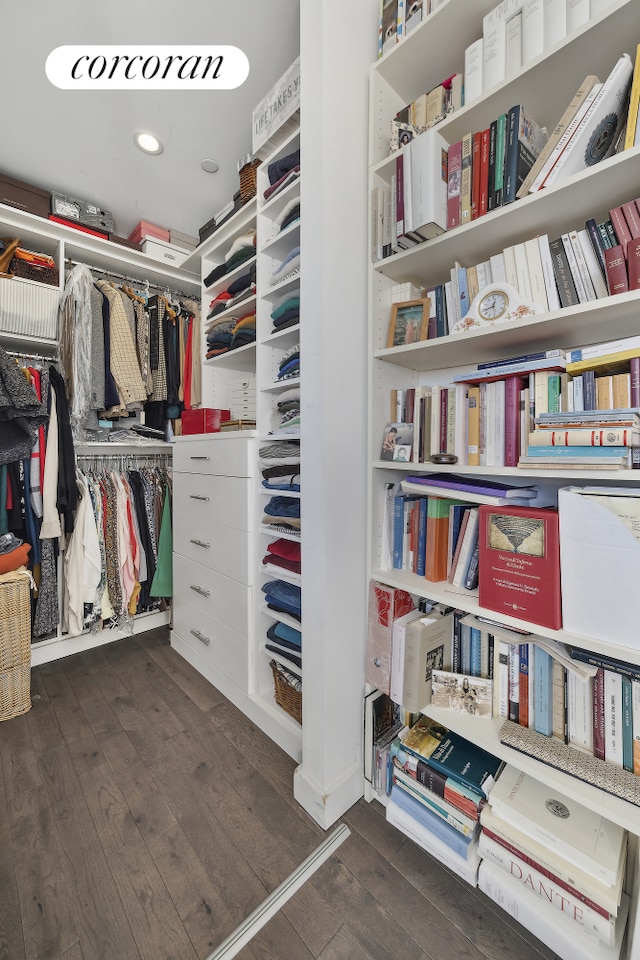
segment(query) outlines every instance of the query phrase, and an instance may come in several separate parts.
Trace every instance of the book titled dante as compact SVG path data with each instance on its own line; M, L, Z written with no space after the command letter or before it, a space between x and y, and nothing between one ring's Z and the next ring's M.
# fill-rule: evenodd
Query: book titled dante
M558 511L554 509L520 506L512 507L506 506L496 507L481 505L479 516L479 599L481 607L512 616L552 629L559 629L562 624L561 606Z
M432 707L440 707L479 717L492 717L492 680L473 676L467 676L446 671L434 670L432 674L432 682L431 703Z

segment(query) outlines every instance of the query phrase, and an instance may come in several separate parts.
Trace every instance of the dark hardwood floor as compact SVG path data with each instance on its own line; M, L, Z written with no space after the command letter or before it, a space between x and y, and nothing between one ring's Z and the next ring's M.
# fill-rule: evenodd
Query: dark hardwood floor
M32 669L32 710L0 725L0 959L14 960L203 960L327 836L292 799L293 762L170 648L168 630L161 629ZM382 806L360 801L343 816L351 835L237 956L249 960L550 960L554 955L504 914L386 823Z

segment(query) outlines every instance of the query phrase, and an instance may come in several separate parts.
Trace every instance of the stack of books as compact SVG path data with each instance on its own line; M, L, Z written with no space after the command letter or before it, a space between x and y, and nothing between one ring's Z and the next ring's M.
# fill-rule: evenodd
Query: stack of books
M477 885L492 899L524 925L564 960L618 960L630 903L622 889L627 855L627 833L622 828L507 764L490 792L490 802L480 813L481 829L478 846L481 859Z
M501 767L501 762L490 754L422 715L414 725L399 736L391 745L389 773L389 799L386 809L387 820L434 857L475 887L479 860L478 853L479 815L486 801L486 795Z

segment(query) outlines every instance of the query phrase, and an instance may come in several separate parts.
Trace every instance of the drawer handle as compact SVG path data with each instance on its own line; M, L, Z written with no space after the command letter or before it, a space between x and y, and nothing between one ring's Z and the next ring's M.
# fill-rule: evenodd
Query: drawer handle
M191 455L190 458L192 460L201 460L210 461L210 456L202 455Z
M210 639L202 634L199 630L195 629L191 629L190 631L192 635L193 635L205 645L210 645Z
M208 496L200 495L190 495L190 498L195 500L204 501L209 501L210 498Z
M189 541L193 544L203 548L210 548L210 543L205 542L198 539L192 539Z
M190 585L190 589L204 597L209 597L211 592L208 590L198 585Z

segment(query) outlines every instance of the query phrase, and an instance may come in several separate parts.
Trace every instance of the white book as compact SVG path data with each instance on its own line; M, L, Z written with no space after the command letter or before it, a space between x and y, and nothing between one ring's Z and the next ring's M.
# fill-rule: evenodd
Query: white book
M511 77L521 69L523 61L522 58L522 12L521 10L507 21L506 28L505 77L507 78Z
M466 105L482 96L483 90L483 38L481 37L468 46L465 51L464 66L464 96Z
M431 701L432 669L450 670L453 617L449 614L445 616L423 616L408 623L405 632L405 648L402 704L407 710L416 713L424 709Z
M590 4L589 0L566 0L567 12L567 33L570 34L589 21L590 17Z
M469 856L466 860L457 854L430 831L397 805L394 801L390 800L386 808L386 819L421 848L447 867L458 876L475 887L478 868L480 861L477 851L477 844L474 840L470 845Z
M501 253L490 256L491 279L489 282L493 284L498 284L502 282L507 282L506 273L504 253Z
M488 804L482 810L480 816L481 826L491 832L500 840L516 849L520 856L533 862L541 872L548 872L575 891L580 896L613 916L618 916L627 859L623 857L615 885L606 885L571 864L554 849L531 838L496 816Z
M447 144L443 137L434 129L429 129L411 141L406 149L410 160L410 182L411 230L418 234L424 240L430 239L445 231L447 222L447 181L443 174L442 154L447 152Z
M549 309L544 272L542 262L539 243L539 238L534 237L524 242L529 277L532 302L545 311Z
M609 670L604 670L604 711L605 733L605 760L619 767L623 767L622 724L622 676Z
M602 87L602 83L598 82L593 85L549 154L546 161L529 187L529 192L534 192L542 188L546 183L547 178L584 117L592 105Z
M529 303L533 302L533 297L529 272L526 249L524 243L514 244L513 248L517 280L516 288L524 300Z
M467 522L465 528L462 543L458 556L458 560L456 566L451 582L453 586L458 587L463 586L477 537L479 517L479 508L475 507L470 507Z
M576 676L572 671L568 671L567 677L568 687L568 732L569 742L574 746L593 755L593 679L584 680Z
M495 381L486 383L485 394L485 466L495 466L496 434L496 400Z
M460 319L459 315L460 305L459 297L454 296L453 282L449 279L445 284L445 298L448 329L452 329L453 325Z
M422 615L419 610L413 610L393 621L392 628L391 666L390 681L390 697L396 704L402 704L404 673L406 628L412 620L419 619Z
M540 843L547 844L559 855L605 884L614 885L619 875L620 865L625 854L627 843L627 834L623 828L546 784L519 770L510 764L506 764L492 789L490 798L492 813Z
M478 851L481 858L489 860L520 883L527 890L539 898L543 898L576 925L576 936L583 936L593 943L610 947L615 943L616 917L606 918L586 904L577 896L533 867L515 853L509 850L482 831L479 838Z
M569 234L565 233L561 238L578 298L581 303L585 302L589 299L582 278L580 274L574 249Z
M591 359L622 351L633 349L640 347L640 335L630 337L609 341L607 341L579 348L579 356L573 351L568 351L566 355L567 363L579 360Z
M413 230L412 178L412 153L409 148L410 144L402 147L403 181L404 224L404 235L410 234Z
M626 105L633 72L633 64L629 55L625 53L619 59L600 89L589 110L582 118L565 149L558 158L546 180L546 187L554 182L558 182L610 156L614 149L621 128L626 118Z
M532 932L556 954L566 960L614 960L619 960L629 909L629 898L624 894L616 929L615 943L610 947L596 943L578 934L573 920L564 916L551 905L535 897L518 881L508 875L500 866L482 859L478 873L478 887L507 913Z
M480 263L476 265L478 284L478 290L481 291L492 282L491 273L491 266L488 260Z
M510 651L510 644L502 640L498 640L494 635L494 645L498 650L498 716L504 719L508 719L509 713L509 681Z
M594 286L585 258L582 245L579 239L577 230L569 230L569 236L575 256L578 270L585 290L587 300L594 300L597 298Z
M378 234L379 225L378 210L378 188L373 186L371 193L371 257L373 263L382 257L379 253Z
M526 0L522 8L522 56L523 66L527 64L542 54L544 50L544 0Z
M518 275L516 266L514 246L506 246L503 251L505 274L505 282L509 284L521 293L523 292L519 290L518 281Z
M458 458L458 463L462 465L466 463L467 451L467 385L460 383L455 385L455 422L454 445L454 453Z
M587 230L584 228L576 232L581 246L585 262L593 287L596 299L599 299L608 296L608 292L606 284L601 271Z
M582 375L581 374L573 378L573 389L574 405L573 410L579 412L584 411L584 388Z
M567 36L567 4L568 0L544 0L544 11L543 15L544 25L544 47L545 51L559 42Z
M482 69L483 93L487 92L504 81L506 74L506 22L499 18L488 32L483 33L483 64Z

